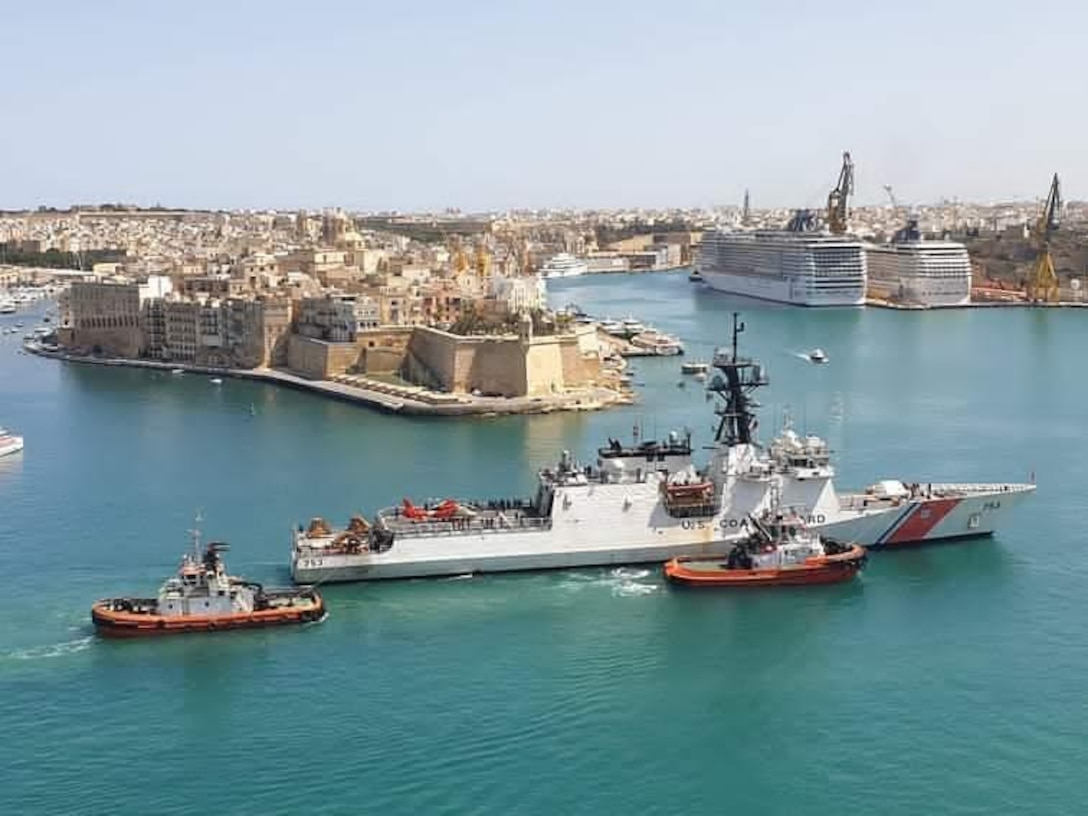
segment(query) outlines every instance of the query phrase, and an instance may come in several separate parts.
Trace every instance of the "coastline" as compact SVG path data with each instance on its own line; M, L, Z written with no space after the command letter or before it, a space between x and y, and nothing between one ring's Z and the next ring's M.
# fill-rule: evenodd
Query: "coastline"
M311 380L276 368L239 369L160 361L86 356L45 349L36 343L24 342L22 347L29 354L70 363L105 366L139 368L170 372L178 370L188 373L264 382L347 402L383 412L413 416L447 417L543 414L561 411L590 411L630 403L630 399L618 392L604 387L564 395L528 397L482 397L434 392L418 387L399 386L366 379L361 375L345 375L335 380Z

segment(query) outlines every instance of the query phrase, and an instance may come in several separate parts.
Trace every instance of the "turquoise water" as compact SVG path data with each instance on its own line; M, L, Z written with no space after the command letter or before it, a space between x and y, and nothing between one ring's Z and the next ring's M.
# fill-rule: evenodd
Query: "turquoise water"
M174 567L197 509L207 534L233 543L229 568L267 583L285 583L290 526L320 513L337 521L408 496L500 495L532 488L534 470L567 449L587 457L604 437L691 427L698 443L709 441L710 407L694 381L681 389L678 360L636 360L640 405L596 414L445 421L403 419L255 383L66 365L19 354L15 336L0 337L0 422L27 436L25 454L0 461L0 549L7 579L0 597L0 809L28 813L186 813L211 807L230 813L866 813L1079 813L1086 798L1088 639L1085 635L1086 513L1084 317L1065 311L987 310L919 314L866 310L809 311L744 305L744 345L768 364L773 383L762 398L764 432L788 409L796 424L827 436L837 452L841 485L859 486L893 474L915 480L1021 480L1035 470L1040 488L993 539L875 555L861 580L849 586L737 594L669 591L654 570L612 569L325 588L332 615L320 627L117 644L92 638L87 607L97 596L151 592ZM588 278L552 285L552 300L619 317L631 313L683 337L695 359L726 339L732 301L697 294L682 274ZM817 345L827 350L831 363L814 367L796 354Z

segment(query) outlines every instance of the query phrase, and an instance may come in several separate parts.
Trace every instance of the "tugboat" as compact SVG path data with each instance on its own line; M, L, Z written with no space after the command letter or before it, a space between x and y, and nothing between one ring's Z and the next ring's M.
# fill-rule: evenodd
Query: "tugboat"
M724 560L702 556L678 557L667 562L664 567L665 577L676 584L692 586L773 586L835 583L852 579L864 567L867 557L865 549L857 544L844 544L821 536L806 526L798 514L769 511L762 520L750 516L751 534L732 546Z
M326 615L323 600L313 587L266 591L261 584L228 575L220 554L230 548L223 542L209 542L206 547L201 547L199 530L193 530L194 554L185 554L175 576L164 581L156 598L115 598L96 601L92 606L91 617L99 635L110 637L135 637L254 628L321 621Z

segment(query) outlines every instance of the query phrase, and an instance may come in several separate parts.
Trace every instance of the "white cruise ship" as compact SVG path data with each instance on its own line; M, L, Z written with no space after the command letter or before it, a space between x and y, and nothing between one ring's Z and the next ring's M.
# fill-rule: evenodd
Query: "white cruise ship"
M698 270L705 282L715 290L752 298L801 306L855 306L864 304L866 292L866 260L863 243L848 236L801 231L731 231L719 230L703 234L697 262Z
M543 266L540 273L542 277L546 279L578 276L584 274L588 271L588 263L568 253L560 253L549 259Z
M958 242L939 240L924 240L917 228L917 221L912 219L889 244L870 246L867 251L869 293L876 297L929 307L961 306L970 303L972 270L966 246Z

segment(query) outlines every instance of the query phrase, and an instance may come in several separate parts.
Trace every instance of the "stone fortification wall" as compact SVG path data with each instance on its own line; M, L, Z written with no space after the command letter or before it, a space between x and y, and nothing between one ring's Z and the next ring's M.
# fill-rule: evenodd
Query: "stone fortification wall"
M514 396L539 396L560 393L571 387L582 387L597 379L599 364L595 350L583 350L580 336L569 335L520 338L515 335L493 336L459 336L431 328L417 327L408 346L404 373L406 378L454 393L469 393L477 391L485 395Z
M357 366L359 371L369 374L389 374L398 372L404 367L409 342L413 334L412 327L387 327L358 332L356 342L360 350Z
M293 334L288 341L287 366L293 373L312 379L329 379L334 376L345 373L357 365L360 351L356 343L331 343Z

